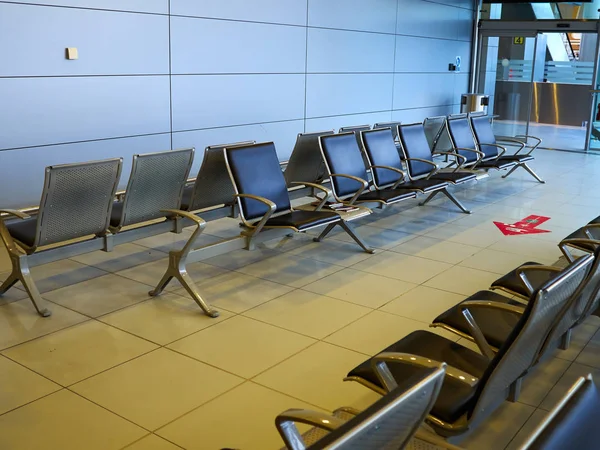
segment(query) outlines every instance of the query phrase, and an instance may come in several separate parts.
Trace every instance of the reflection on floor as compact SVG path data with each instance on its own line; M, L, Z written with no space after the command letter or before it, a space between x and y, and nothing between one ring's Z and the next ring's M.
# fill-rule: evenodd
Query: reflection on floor
M448 201L437 200L430 206L418 207L415 201L376 214L362 223L359 231L379 251L374 255L363 254L341 233L318 245L305 236L266 244L254 252L240 251L195 264L191 271L208 301L222 311L219 319L206 318L177 285L160 298L151 299L146 295L166 265L166 252L185 237L170 234L117 247L113 253L99 252L36 268L33 272L54 315L46 320L36 316L23 291L13 290L0 305L0 449L136 449L276 449L282 445L273 423L276 414L291 407L331 410L342 405L364 407L377 398L364 387L341 381L349 369L415 329L427 329L430 320L471 293L487 287L497 277L528 259L551 264L561 256L555 243L600 212L600 158L590 155L540 150L532 167L548 181L541 186L521 171L504 180L497 174L456 194L475 212L470 217L457 212ZM457 443L468 449L514 449L580 374L591 372L600 378L600 322L595 317L577 330L570 350L558 352L528 377L519 403L505 403L484 425ZM530 214L551 216L543 227L552 233L526 236L503 236L491 221L513 222ZM206 241L240 232L235 219L208 223ZM0 249L0 280L10 268L4 252Z
M585 126L581 127L560 125L533 123L530 123L528 134L539 137L543 140L542 147L547 148L574 151L584 151L585 147L586 130ZM498 120L494 120L494 130L497 135L506 136L513 136L526 133L526 122L521 122ZM600 142L597 138L592 137L590 148L600 150Z

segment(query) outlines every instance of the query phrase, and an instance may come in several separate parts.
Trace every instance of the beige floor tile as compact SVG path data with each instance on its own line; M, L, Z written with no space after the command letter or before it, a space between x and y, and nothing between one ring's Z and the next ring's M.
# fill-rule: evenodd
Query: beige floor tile
M209 304L217 309L224 309L236 313L240 313L254 307L280 296L293 290L294 288L277 283L243 274L238 272L228 272L213 278L202 286L200 290L202 296ZM189 296L183 288L174 292L182 296Z
M575 360L575 362L593 367L600 369L600 331L597 331L591 339L579 354Z
M39 307L48 307L52 312L52 316L44 318L38 315L35 310L29 299L24 299L0 307L0 349L4 349L36 338L84 321L89 319L87 317L57 305L51 304L47 302L43 302Z
M480 290L486 289L498 278L497 274L459 266L454 266L448 270L432 278L424 284L427 286L468 296L473 294Z
M521 450L523 445L528 438L542 421L549 412L542 410L538 410L534 411L527 421L518 432L506 448L506 450Z
M319 280L304 287L302 289L312 292L347 301L371 308L378 308L400 295L415 287L415 284L410 283L364 272L349 268L347 268ZM366 261L365 265L370 264Z
M0 242L0 273L10 271L12 267L11 263L10 258L7 251L2 242Z
M440 221L423 219L412 215L412 210L408 210L381 219L371 223L372 226L384 229L413 234L422 235L442 225Z
M342 266L334 265L311 259L303 258L285 253L278 255L239 269L240 272L249 275L298 288L306 285L342 269Z
M466 259L459 264L461 266L491 272L500 275L504 275L528 261L524 256L512 253L488 249L483 249L478 253Z
M16 286L11 287L6 293L0 296L0 306L19 300L23 299L28 297L27 293L23 290ZM0 285L7 278L10 273L9 271L4 273L0 273ZM23 287L19 282L19 286Z
M332 264L336 264L342 266L347 267L360 262L367 264L369 259L372 255L365 252L355 243L345 242L331 239L329 240L326 239L321 242L311 242L296 248L288 252L288 254L316 260Z
M572 363L554 386L548 393L541 403L539 408L550 411L555 406L577 380L579 377L586 376L591 373L594 379L596 380L600 379L600 369L595 368L581 364L576 363Z
M417 286L381 308L380 310L416 320L426 323L431 323L437 316L465 299L464 295L449 292L424 286Z
M327 337L325 341L342 347L369 355L374 355L382 351L389 346L403 338L414 331L428 329L427 324L403 317L379 311L374 311ZM442 330L430 329L431 332L443 335L454 341L459 337Z
M164 294L158 297L154 297L147 301L102 317L98 320L163 346L210 326L214 325L230 317L231 313L221 310L219 318L212 318L206 315L192 299L173 294Z
M555 242L542 241L538 239L532 239L527 236L507 236L496 243L490 246L490 250L495 250L522 255L531 261L535 261L544 264L550 264L558 259L562 255Z
M151 289L155 287L162 278L167 268L168 261L166 259L145 264L118 272L120 276L143 283L151 287ZM207 264L203 262L199 262L186 265L186 270L196 285L199 286L228 271L222 268ZM176 279L172 279L164 291L175 291L183 288Z
M489 416L485 423L478 427L461 439L449 440L454 444L458 445L466 450L503 450L510 442L535 411L535 408L530 406L519 403L504 402L501 406Z
M14 409L61 389L60 386L16 363L4 357L0 356L0 383L3 387L0 391L0 415Z
M374 255L365 265L357 264L353 268L370 273L417 284L422 283L451 268L450 264L393 252L385 252Z
M420 236L416 238L391 249L391 251L433 260L452 264L456 264L470 257L481 250L479 247L442 240L424 236Z
M110 272L115 272L153 261L168 258L166 253L131 243L120 244L115 246L113 251L107 252L100 250L70 258L77 262L91 266Z
M315 410L319 408L251 382L246 382L227 393L213 400L161 429L157 433L185 448L202 450L228 448L251 450L261 450L280 449L284 444L274 424L275 417L289 408L298 408Z
M342 381L347 373L366 359L365 355L325 343L321 342L308 348L255 378L256 383L263 385L330 411L342 406L364 407L378 399L379 395L356 383Z
M569 348L565 350L560 350L556 353L556 357L570 361L575 361L586 346L595 335L598 329L596 324L587 322L573 329L571 342ZM592 359L593 355L591 355Z
M391 248L416 237L416 234L412 234L406 230L398 231L391 229L385 229L381 227L377 227L374 222L372 225L362 225L355 228L355 232L359 235L364 242L371 247L377 249L387 249ZM340 232L331 238L347 242L354 242L350 236L346 232Z
M83 264L70 260L61 260L54 262L31 268L31 271L34 281L39 291L43 293L64 287L73 285L108 274L106 272L94 267L87 266ZM20 288L23 286L19 281L15 286Z
M241 316L237 316L219 324L194 334L170 345L169 348L244 378L251 378L316 342L315 340L295 333Z
M134 244L153 249L167 253L172 250L181 250L190 238L195 227L187 227L180 234L168 232L162 234L141 239L133 242ZM221 241L222 238L203 232L196 241L195 246L199 247Z
M154 430L239 384L242 379L166 349L159 349L74 385L71 389L98 404L150 430Z
M151 434L138 441L126 447L124 450L177 450L181 448L175 445L160 437L154 434Z
M542 401L570 366L570 362L558 358L552 357L536 365L538 366L528 373L523 382L521 394L518 401L531 406L538 407Z
M0 448L14 450L49 449L74 450L117 450L143 436L147 431L90 402L67 390L62 390L13 411L0 417Z
M12 348L3 352L4 355L48 378L62 385L67 386L145 353L155 349L156 345L104 324L94 321L89 321Z
M335 299L301 290L296 290L243 313L245 316L315 338L321 339L371 311L370 309Z
M97 317L149 299L148 293L151 288L147 285L116 275L110 274L104 276L46 293L44 297L51 301L92 317Z
M255 250L248 251L244 249L238 250L203 260L206 263L218 267L231 270L237 270L243 267L260 262L277 255L281 254L281 252L270 248L266 248L263 244L259 244Z
M491 230L474 227L470 227L458 225L456 221L437 228L427 233L426 236L440 239L444 239L453 242L484 248L489 246L501 240L503 236L499 230Z

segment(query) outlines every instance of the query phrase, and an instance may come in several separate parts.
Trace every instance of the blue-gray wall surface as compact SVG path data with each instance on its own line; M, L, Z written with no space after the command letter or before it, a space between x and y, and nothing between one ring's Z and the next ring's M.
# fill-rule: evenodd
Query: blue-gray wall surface
M43 182L43 168L49 165L121 156L125 158L121 186L126 185L132 154L195 146L197 151L193 172L200 167L204 146L241 140L274 141L281 159L289 157L297 133L394 120L419 121L428 116L457 112L460 94L467 91L473 14L472 0L31 0L25 1L0 1L0 101L0 208L38 204ZM65 60L66 47L78 47L79 60ZM463 60L461 73L447 71L458 55Z

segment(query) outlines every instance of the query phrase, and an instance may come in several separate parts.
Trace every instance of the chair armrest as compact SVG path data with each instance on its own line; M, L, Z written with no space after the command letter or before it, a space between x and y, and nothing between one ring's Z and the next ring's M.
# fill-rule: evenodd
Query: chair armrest
M0 209L0 214L5 214L9 216L13 216L18 218L21 219L29 219L31 216L18 210L12 209ZM0 216L0 220L1 218L3 216Z
M195 247L195 243L197 239L206 227L206 221L190 212L181 210L167 209L162 210L162 212L173 214L173 215L188 219L194 222L197 227L194 231L181 250L176 251L180 256L183 260Z
M492 146L497 148L501 150L500 154L495 158L494 159L496 160L506 153L506 149L505 147L498 144L488 143L481 143L478 145L483 146L483 145L488 146Z
M397 383L392 374L387 366L388 362L399 363L403 363L424 368L437 368L444 367L446 370L446 375L470 386L474 386L479 379L459 369L449 366L445 363L437 361L411 354L392 352L383 352L371 358L371 364L377 376L388 392L397 387Z
M389 170L397 173L401 175L400 179L392 186L392 189L396 189L400 184L404 182L406 175L404 171L400 169L391 166L381 165L373 165L369 167L371 168L369 169L380 169Z
M570 245L575 247L579 244L598 245L600 245L600 240L596 239L573 238L572 238L568 239L563 239L559 244L559 246L568 245Z
M538 271L555 272L557 273L562 271L563 269L554 266L536 265L525 265L517 269L517 275L523 282L528 291L529 295L533 295L534 289L527 277L527 272Z
M528 135L518 135L515 137L522 137L526 139L527 141L530 139L537 141L533 146L526 145L531 148L529 152L525 153L528 155L532 153L542 142L542 139L539 138L534 136ZM517 152L515 154L519 152L517 150Z
M470 148L457 147L453 150L458 151L467 151L475 153L479 156L478 159L478 161L484 157L485 155L484 153L478 150Z
M253 227L253 235L257 234L261 231L265 224L271 216L276 210L276 204L270 200L263 197L258 196L250 194L235 194L233 198L247 198L253 200L258 201L264 204L270 208L264 215L256 226L252 226L246 223L247 226Z
M320 211L326 203L330 196L332 196L332 191L325 187L316 183L300 181L295 181L290 184L297 185L301 185L308 186L320 190L326 194L322 199L315 195L313 196L322 201L316 208L315 211Z
M339 418L323 412L301 409L290 409L278 415L276 419L276 423L278 426L283 423L288 422L302 423L320 428L329 431L333 431L346 422Z
M522 149L526 147L525 143L516 139L508 138L497 138L497 141L511 143L511 144L519 146L519 149L513 154L518 154Z
M439 151L434 152L435 155L444 155L452 157L455 159L454 163L458 166L452 172L456 172L461 169L466 162L467 162L467 158L463 155L453 152ZM460 160L462 160L460 162L456 160Z
M432 176L439 171L439 169L438 165L431 161L425 159L419 158L407 158L409 157L403 159L406 161L414 161L428 164L433 167L425 178L425 179L429 179Z
M521 316L523 314L524 308L518 306L497 302L473 299L460 303L458 306L467 323L472 336L480 350L482 354L490 360L494 359L495 353L485 338L483 333L471 313L472 310L478 309L493 309L511 313Z
M586 236L590 239L595 240L595 237L592 235L590 230L600 228L600 224L589 224L584 226L579 230L583 231Z
M362 185L347 203L351 205L355 202L362 193L367 189L368 185L368 181L358 177L346 174L330 174L330 178L333 177L338 177L347 178L356 181Z

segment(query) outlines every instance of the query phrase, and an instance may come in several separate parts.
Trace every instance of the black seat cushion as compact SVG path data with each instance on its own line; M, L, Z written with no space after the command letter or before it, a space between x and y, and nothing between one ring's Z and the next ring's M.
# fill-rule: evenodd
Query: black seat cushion
M335 212L323 211L315 211L295 210L270 219L266 222L265 227L293 227L300 231L302 231L312 227L329 224L341 220L339 215Z
M118 201L113 203L113 206L111 212L110 226L113 227L117 227L120 225L121 221L121 217L123 209L123 202L118 202Z
M403 183L399 186L405 189L413 189L421 191L425 193L431 192L437 190L446 188L448 185L446 182L435 179L421 179L419 180L413 180L409 182Z
M566 237L565 239L591 239L583 230L583 228L580 228ZM573 244L577 247L590 252L594 251L596 247L592 244L582 243ZM591 229L589 230L594 239L600 239L600 229ZM590 222L590 224L599 223L599 222L594 222L599 219L597 218Z
M495 169L500 170L510 168L516 164L516 160L508 160L498 159L496 160L482 161L475 166L475 168L480 169L480 168L487 169Z
M597 217L591 221L590 220L589 224L593 224L600 223L600 216Z
M475 308L470 311L477 324L482 331L488 343L496 348L500 348L516 325L519 319L518 315L498 310ZM443 313L433 320L432 324L445 324L467 335L471 335L468 325L460 309L461 302ZM494 292L488 291L480 291L464 300L467 301L479 300L503 303L522 306L522 304Z
M354 176L366 181L368 177L361 150L353 133L335 135L321 136L320 141L325 161L331 174L341 174ZM349 196L355 193L361 186L357 181L344 177L331 177L332 186L337 196L342 197Z
M513 161L521 162L525 162L534 160L534 157L530 155L524 154L517 154L507 155L505 154L498 159L502 160Z
M416 197L416 192L406 189L397 189L393 190L389 189L390 190L377 190L368 192L363 194L359 197L357 201L362 202L381 202L386 204L393 203L403 200L414 198Z
M391 131L388 129L374 129L376 130L367 131L362 134L364 145L364 149L368 156L371 164L375 166L387 166L402 170L402 162ZM386 186L397 182L402 175L392 170L379 168L373 168L372 173L374 180L378 186Z
M436 334L426 331L415 331L399 341L383 350L381 352L398 352L416 355L442 362L466 372L478 378L482 376L488 365L488 360L480 354ZM430 414L449 423L453 423L472 407L477 385L471 387L450 377L445 377L439 396ZM398 383L425 369L402 363L391 363L387 365ZM383 387L371 367L371 361L367 360L352 370L348 375L362 378L377 386Z
M439 180L456 184L460 184L469 181L475 180L477 175L470 172L438 172L430 178L434 180Z
M37 224L37 217L31 217L31 218L22 220L18 220L14 222L6 224L6 226L11 236L16 240L30 247L34 246Z
M189 209L191 203L194 186L192 185L193 186L188 186L184 187L181 204L181 209L185 211Z
M528 265L541 265L536 262L527 262L496 280L491 285L492 288L502 288L528 298L530 295L523 282L517 274L517 271L520 267ZM558 272L548 271L540 271L536 270L527 272L526 275L534 290L535 290L547 281L556 276Z

